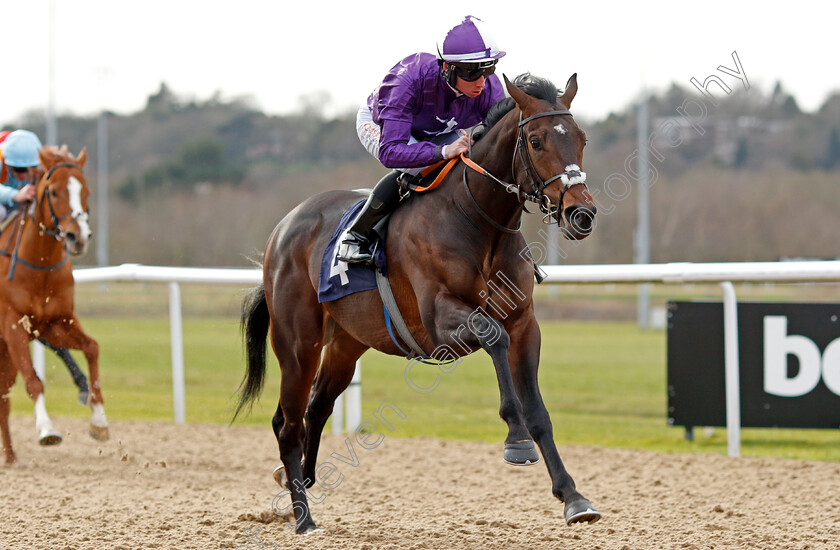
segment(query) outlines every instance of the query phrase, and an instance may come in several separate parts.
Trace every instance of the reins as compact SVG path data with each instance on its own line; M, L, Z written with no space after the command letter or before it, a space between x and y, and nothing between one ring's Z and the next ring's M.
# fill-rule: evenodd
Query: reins
M36 196L29 207L23 208L20 221L15 227L14 246L11 253L7 250L0 250L0 254L11 259L7 280L13 280L17 265L20 264L31 269L45 271L50 271L60 268L67 262L68 258L66 251L62 254L62 258L58 263L46 266L37 265L29 262L19 257L19 248L24 226L28 218L30 209L32 210L33 221L35 221L34 216L38 201ZM44 194L48 206L53 227L48 229L43 223L39 222L39 231L54 238L59 242L66 236L60 229L60 222L72 216L72 212L60 218L56 216L50 197L49 188L49 179L56 169L64 167L73 167L81 169L81 167L74 163L64 162L51 167L44 177Z

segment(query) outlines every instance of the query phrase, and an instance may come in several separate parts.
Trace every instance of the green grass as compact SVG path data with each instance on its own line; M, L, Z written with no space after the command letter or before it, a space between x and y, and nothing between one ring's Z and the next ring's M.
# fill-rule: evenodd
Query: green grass
M640 331L633 323L542 322L543 339L540 380L543 396L552 418L557 443L642 448L658 451L726 453L726 431L718 428L710 438L697 429L696 442L684 442L682 428L666 425L666 348L664 331ZM499 395L493 367L487 355L480 352L463 360L452 372L441 374L438 386L426 395L413 391L405 379L406 360L369 351L363 358L363 420L379 423L372 414L382 402L390 402L406 414L404 419L389 411L385 414L395 428L390 437L425 437L502 442L507 430L498 415ZM108 416L113 419L171 420L173 414L168 320L158 317L109 317L82 317L86 330L100 342L102 378ZM187 422L224 423L230 422L235 391L245 369L237 319L232 316L184 319ZM840 461L840 435L837 431L817 430L746 429L741 432L743 456L769 456ZM59 359L47 351L47 405L52 416L88 417L88 410L76 404L74 387ZM238 424L269 426L279 393L279 368L270 354L265 391L249 416L237 420ZM19 379L12 392L12 413L31 415L32 408ZM410 373L416 386L432 386L438 367L417 364Z

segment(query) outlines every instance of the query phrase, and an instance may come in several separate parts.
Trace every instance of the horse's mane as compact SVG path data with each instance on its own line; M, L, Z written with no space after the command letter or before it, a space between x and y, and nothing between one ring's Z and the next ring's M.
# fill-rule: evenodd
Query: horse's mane
M53 145L46 145L42 147L41 152L46 157L54 159L58 161L66 161L72 159L72 156L68 149L68 145L63 145L60 147Z
M529 73L525 73L518 76L513 80L513 84L531 96L547 101L551 105L556 107L558 95L558 91L555 85L545 78L534 76ZM500 120L506 114L513 109L515 105L515 101L509 97L505 97L492 106L484 120L484 124L488 130Z

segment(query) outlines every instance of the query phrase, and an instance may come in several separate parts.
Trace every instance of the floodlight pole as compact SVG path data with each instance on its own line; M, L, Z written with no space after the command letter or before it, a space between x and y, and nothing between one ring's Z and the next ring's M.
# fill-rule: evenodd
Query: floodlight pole
M55 30L55 0L49 0L48 26L49 30L48 35L48 96L46 128L46 144L58 145L58 134L55 104L56 92L55 78L56 68L55 51L56 47Z
M109 213L108 208L109 201L108 194L108 144L107 111L103 108L99 118L98 126L97 171L97 229L96 248L97 264L102 267L107 266L109 261L108 254Z
M637 209L638 215L636 233L635 259L634 264L650 264L650 224L649 191L648 118L648 100L646 90L643 86L638 109L637 132ZM640 328L644 330L649 329L650 317L650 283L641 283L638 288L638 323Z

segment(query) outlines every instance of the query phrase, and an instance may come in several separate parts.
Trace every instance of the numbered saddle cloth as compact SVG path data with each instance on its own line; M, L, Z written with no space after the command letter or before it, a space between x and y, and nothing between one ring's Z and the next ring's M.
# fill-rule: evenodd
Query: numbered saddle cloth
M355 263L349 264L335 258L339 243L346 238L347 230L362 208L366 199L355 204L346 211L340 220L326 248L322 259L319 278L318 297L319 303L332 301L353 293L369 290L377 288L375 273L373 268L362 263ZM377 267L386 273L384 242L378 240L371 243L371 247L374 251L374 260Z

